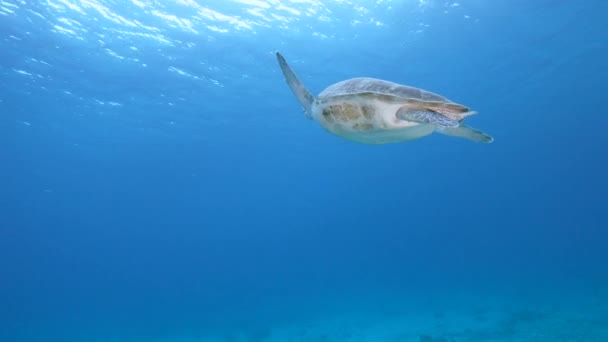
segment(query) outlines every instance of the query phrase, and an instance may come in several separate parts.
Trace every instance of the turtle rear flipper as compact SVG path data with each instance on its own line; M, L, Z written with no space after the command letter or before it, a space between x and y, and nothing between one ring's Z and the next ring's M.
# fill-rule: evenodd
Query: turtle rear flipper
M414 122L422 124L429 124L440 127L457 127L461 124L458 121L451 119L446 116L441 114L434 111L423 108L419 108L407 106L404 106L397 111L396 116L400 119L405 121Z
M429 124L434 126L436 131L443 134L451 136L464 138L478 142L489 143L493 141L493 138L483 132L462 124L459 121L453 120L445 116L434 111L404 106L398 110L396 115L399 119L422 124Z
M443 115L453 120L459 121L477 113L476 111L472 111L467 107L456 103L436 101L426 101L415 99L407 99L406 102L408 107L413 108L418 108L435 112Z
M466 125L461 125L457 127L437 127L436 130L438 132L446 135L468 139L477 142L490 143L494 140L492 137L483 132Z

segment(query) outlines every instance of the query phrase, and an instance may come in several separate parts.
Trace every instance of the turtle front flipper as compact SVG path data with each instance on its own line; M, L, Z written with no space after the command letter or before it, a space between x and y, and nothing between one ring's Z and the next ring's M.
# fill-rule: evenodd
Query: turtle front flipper
M462 124L459 121L453 120L441 114L427 109L415 108L404 106L398 110L396 116L402 120L424 124L429 124L435 126L435 130L440 133L451 136L464 138L478 142L491 143L494 139L483 132Z
M312 110L312 105L315 99L313 95L309 92L296 75L289 66L283 56L278 52L276 54L278 62L286 80L290 88L304 109L307 117L311 118Z

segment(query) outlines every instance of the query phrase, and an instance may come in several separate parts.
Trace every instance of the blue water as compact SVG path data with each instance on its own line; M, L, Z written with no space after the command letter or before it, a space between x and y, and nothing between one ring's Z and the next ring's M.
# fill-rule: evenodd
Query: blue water
M421 341L608 341L607 126L608 34L607 1L439 0L372 1L264 0L216 1L0 0L0 341ZM330 134L305 116L284 80L273 53L280 50L314 95L335 82L358 76L375 77L427 89L480 112L466 122L496 138L490 145L436 134L406 143L364 146Z

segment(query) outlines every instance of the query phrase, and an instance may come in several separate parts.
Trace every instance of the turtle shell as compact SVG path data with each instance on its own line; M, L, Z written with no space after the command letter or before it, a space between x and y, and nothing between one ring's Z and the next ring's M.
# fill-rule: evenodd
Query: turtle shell
M450 103L452 102L444 97L437 94L413 87L403 85L383 80L371 78L355 78L336 83L330 86L320 93L318 97L330 97L346 95L352 95L362 93L374 93L380 95L385 95L399 97L405 99L413 99L423 101L443 102Z
M459 121L470 115L476 114L476 112L472 112L468 107L455 103L440 95L424 90L383 80L371 78L354 78L333 84L320 93L318 98L321 102L333 99L342 98L379 99L387 103L392 103L396 102L411 105L426 110L431 110L442 114L451 119Z

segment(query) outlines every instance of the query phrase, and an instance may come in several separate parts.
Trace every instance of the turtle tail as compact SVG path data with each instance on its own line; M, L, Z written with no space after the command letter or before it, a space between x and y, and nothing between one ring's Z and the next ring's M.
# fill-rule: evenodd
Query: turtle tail
M287 83L299 102L303 107L305 111L307 117L311 118L312 106L314 100L314 96L308 91L296 75L289 66L283 56L278 52L276 54L278 61Z

